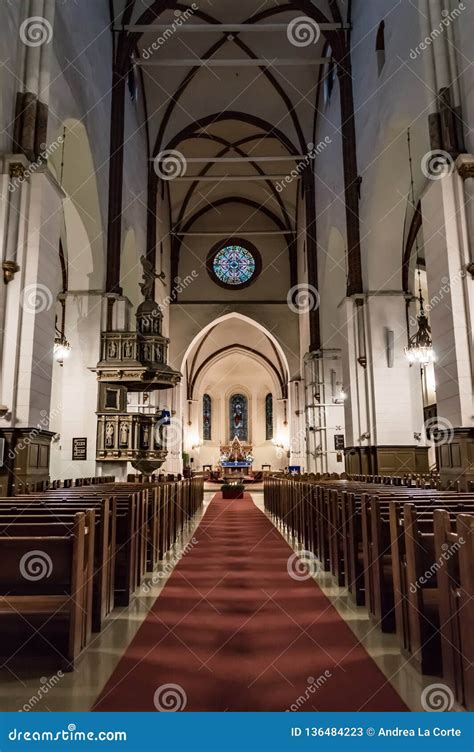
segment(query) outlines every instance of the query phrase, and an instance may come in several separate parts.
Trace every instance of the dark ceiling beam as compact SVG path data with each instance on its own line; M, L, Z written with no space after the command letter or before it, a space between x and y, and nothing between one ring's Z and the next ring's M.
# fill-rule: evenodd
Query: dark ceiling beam
M237 142L232 143L221 137L205 134L201 134L201 137L220 144L224 147L218 154L218 158L223 155L232 150L239 154L246 154L240 146L250 142L248 137ZM279 206L286 223L286 228L292 232L291 221L281 196L278 192L273 184L270 180L267 185ZM181 208L177 220L178 227L185 217L186 211L194 192L198 186L198 182L195 185L191 186L181 204ZM201 174L206 174L212 165L210 164L204 167ZM263 174L263 172L256 163L253 167Z
M265 70L269 68L292 67L318 67L330 62L333 58L325 57L321 57L308 59L296 58L252 58L248 59L244 58L236 58L232 59L207 57L209 58L171 58L149 59L145 60L139 59L135 62L141 67L203 67L207 68L222 67L242 68L245 67L260 67Z
M184 33L188 34L205 33L236 33L245 32L268 33L281 31L287 33L288 24L281 23L265 24L257 24L252 22L240 23L222 23L217 21L211 26L204 24L189 24L177 26L173 33ZM170 24L129 24L117 27L114 31L141 32L145 33L150 32L163 32L169 30ZM319 24L321 31L333 31L350 29L350 25L339 22L328 22Z

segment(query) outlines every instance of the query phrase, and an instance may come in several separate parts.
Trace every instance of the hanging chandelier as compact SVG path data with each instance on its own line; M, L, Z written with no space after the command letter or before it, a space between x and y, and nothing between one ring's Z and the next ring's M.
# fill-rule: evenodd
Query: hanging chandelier
M434 362L435 358L431 334L431 329L424 308L424 302L421 285L421 275L419 261L418 233L417 232L415 237L416 261L418 271L419 293L418 301L419 303L419 312L417 318L418 328L415 334L408 339L408 345L405 349L405 353L410 364L419 364L422 368ZM407 130L407 141L409 162L410 178L411 202L412 207L416 207L413 173L413 167L411 149L411 142L410 129Z
M71 350L71 346L65 337L64 334L56 330L56 336L54 340L54 348L53 352L54 358L62 367L64 359L68 357Z
M432 343L431 330L424 308L424 301L421 288L421 280L419 286L419 313L417 317L418 327L416 333L409 338L408 346L405 349L406 356L411 364L417 363L421 366L425 366L435 361L435 354Z

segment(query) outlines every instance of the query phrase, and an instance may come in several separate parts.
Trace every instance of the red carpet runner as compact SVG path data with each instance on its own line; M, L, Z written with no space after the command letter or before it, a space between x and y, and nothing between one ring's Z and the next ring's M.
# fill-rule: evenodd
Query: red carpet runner
M288 709L304 711L401 711L407 708L312 579L294 580L287 572L292 550L264 514L255 507L248 493L243 500L223 501L220 492L214 498L194 536L194 541L175 569L149 614L106 685L94 709L101 711L150 711L157 710L218 711L283 711Z

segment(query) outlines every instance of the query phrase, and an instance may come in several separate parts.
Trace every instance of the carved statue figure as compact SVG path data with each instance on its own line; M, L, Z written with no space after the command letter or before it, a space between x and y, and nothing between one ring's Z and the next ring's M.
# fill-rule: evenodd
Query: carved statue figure
M142 276L143 282L139 285L145 300L154 300L154 285L155 279L159 277L152 263L143 255L142 255L140 259L143 269L143 274Z
M115 358L117 355L117 348L116 341L112 340L109 345L109 347L108 354L110 358Z
M120 425L120 445L123 446L128 446L129 426L129 424L123 421Z
M124 355L126 359L131 359L133 355L133 346L131 341L127 340L126 340L124 344Z
M106 439L105 443L106 447L110 448L114 446L114 438L115 430L114 425L112 422L108 422L106 425L105 435L106 433Z
M148 425L145 425L143 429L142 439L144 448L148 448L149 444L149 429Z

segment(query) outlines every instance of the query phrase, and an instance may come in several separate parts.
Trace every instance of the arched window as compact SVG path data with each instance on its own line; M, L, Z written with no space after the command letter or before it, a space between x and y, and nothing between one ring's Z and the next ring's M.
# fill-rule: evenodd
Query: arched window
M330 62L326 63L323 72L323 96L325 109L327 108L331 99L332 94L337 75L337 70L335 62L332 58L332 48L328 45L325 50L324 57L327 57L331 58Z
M265 415L266 437L267 441L273 439L273 397L271 393L268 393L265 399Z
M376 51L378 71L378 75L380 76L386 61L385 46L385 22L382 20L378 28L376 40Z
M136 62L133 55L130 59L129 69L128 70L127 81L130 98L132 102L137 102L138 98L138 74Z
M248 402L246 396L241 394L236 394L231 396L229 403L229 439L231 442L233 438L237 436L240 441L248 442Z
M211 397L207 394L203 394L203 440L211 441L211 434L212 428L211 424L212 418L212 402Z

